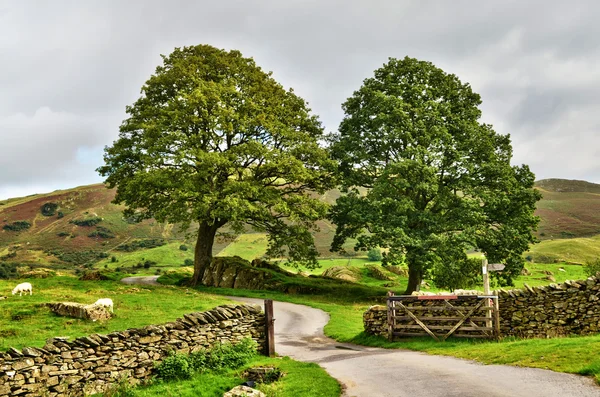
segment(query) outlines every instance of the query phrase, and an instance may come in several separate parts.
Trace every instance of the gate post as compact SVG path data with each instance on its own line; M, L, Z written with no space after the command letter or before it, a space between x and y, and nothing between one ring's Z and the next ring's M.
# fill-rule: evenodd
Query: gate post
M267 356L272 357L275 355L275 348L274 327L273 306L273 300L268 299L264 300L266 335L266 350Z

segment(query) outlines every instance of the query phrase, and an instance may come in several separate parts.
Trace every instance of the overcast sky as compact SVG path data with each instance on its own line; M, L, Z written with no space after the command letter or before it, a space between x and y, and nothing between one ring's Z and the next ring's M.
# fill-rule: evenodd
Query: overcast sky
M160 54L169 54L175 47L202 44L237 50L251 57L286 87L293 87L320 117L328 131L336 131L342 116L341 103L390 57L401 58L407 55L429 61L469 83L482 95L483 120L493 124L497 132L512 135L515 164L529 164L538 179L555 178L581 179L600 183L600 3L592 1L423 1L278 0L202 1L122 1L0 0L0 199L67 188L103 181L94 170L102 164L103 147L115 141L125 108L139 96L140 88L160 62Z

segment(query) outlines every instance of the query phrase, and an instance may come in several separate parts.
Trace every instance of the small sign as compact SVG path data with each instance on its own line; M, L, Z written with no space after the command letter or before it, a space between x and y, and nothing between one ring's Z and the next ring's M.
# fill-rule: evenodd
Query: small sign
M483 275L487 274L487 266L485 265L483 266L482 267L482 274L485 274Z
M488 264L488 269L490 272L495 271L501 271L505 268L505 264L497 263L493 264Z

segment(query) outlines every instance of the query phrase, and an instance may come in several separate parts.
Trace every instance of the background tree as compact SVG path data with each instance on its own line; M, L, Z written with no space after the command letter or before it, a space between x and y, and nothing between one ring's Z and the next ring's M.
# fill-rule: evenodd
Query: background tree
M332 154L340 163L345 195L340 197L330 214L337 227L332 250L339 250L346 238L358 236L357 250L378 246L389 249L385 260L389 262L407 262L409 269L408 293L418 290L424 273L435 265L442 266L455 262L465 262L467 249L478 248L493 262L502 261L508 265L499 277L508 284L524 265L521 255L534 240L532 233L539 220L532 215L540 195L533 187L534 177L527 166L511 167L512 150L510 137L496 134L491 126L479 122L481 97L454 75L447 74L432 64L407 57L402 60L391 59L370 78L343 105L345 115L332 146Z
M212 248L217 231L226 224L239 233L247 226L269 233L269 254L287 256L306 265L315 264L317 252L310 231L315 221L325 216L328 207L314 195L331 187L330 168L333 163L319 143L323 136L321 125L302 99L291 90L287 91L249 58L244 58L240 52L222 50L206 45L176 48L169 56L163 56L163 63L142 87L141 96L133 105L126 108L129 117L122 123L118 140L105 149L105 165L98 169L110 188L117 187L115 202L127 204L126 216L134 215L139 219L152 217L161 222L176 223L186 229L193 223L198 223L198 231L192 285L199 283L212 258Z

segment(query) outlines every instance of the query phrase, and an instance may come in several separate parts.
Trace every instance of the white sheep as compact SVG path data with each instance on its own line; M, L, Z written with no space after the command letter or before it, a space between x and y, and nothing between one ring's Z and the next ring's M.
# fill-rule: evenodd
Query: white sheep
M95 305L101 306L106 308L107 309L112 313L113 313L113 301L109 298L100 298L102 299L98 299L94 304Z
M32 286L31 284L27 282L28 283L22 283L18 285L13 289L12 294L13 295L17 294L18 292L21 297L23 292L29 292L31 296L32 294Z

